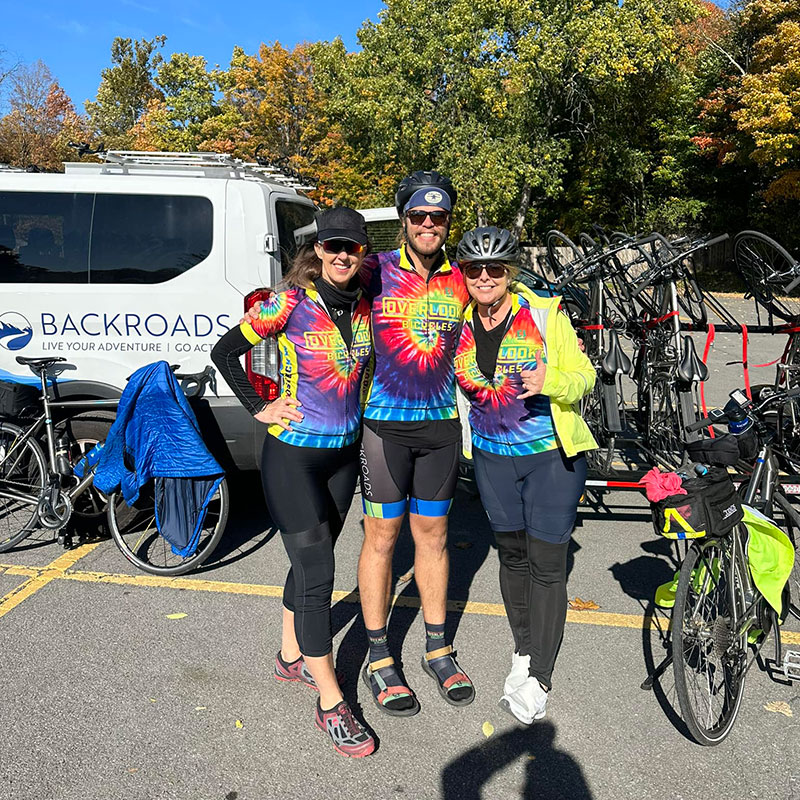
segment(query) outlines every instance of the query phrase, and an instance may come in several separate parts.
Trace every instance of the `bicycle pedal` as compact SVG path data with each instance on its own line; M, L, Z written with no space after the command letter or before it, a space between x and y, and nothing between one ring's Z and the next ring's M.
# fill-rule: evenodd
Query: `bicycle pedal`
M800 651L794 650L788 650L784 652L783 665L783 670L785 677L789 680L800 680Z

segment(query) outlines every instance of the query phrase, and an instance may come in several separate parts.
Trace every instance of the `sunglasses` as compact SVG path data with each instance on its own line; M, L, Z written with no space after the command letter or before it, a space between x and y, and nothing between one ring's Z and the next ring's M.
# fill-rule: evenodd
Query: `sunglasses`
M423 224L426 218L429 216L434 225L439 226L445 225L449 218L449 212L442 210L430 211L416 210L406 211L406 218L413 224L418 226Z
M321 246L326 253L333 254L338 254L344 250L347 255L354 255L362 253L366 246L350 240L332 239L320 242Z
M500 263L492 263L484 264L469 264L462 267L463 271L467 278L472 279L478 279L483 271L485 270L488 276L495 279L503 277L506 273L507 269L505 265Z

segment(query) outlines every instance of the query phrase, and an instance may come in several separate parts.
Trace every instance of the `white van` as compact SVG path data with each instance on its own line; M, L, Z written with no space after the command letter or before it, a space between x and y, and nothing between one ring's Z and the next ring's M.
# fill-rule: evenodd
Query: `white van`
M180 366L182 372L200 372L210 363L209 353L218 338L238 321L263 287L276 286L296 248L294 231L312 222L316 208L297 182L278 171L217 154L139 153L118 151L105 154L103 163L68 163L64 174L37 174L0 170L0 379L35 384L34 375L16 362L15 356L62 356L76 368L59 375L59 395L64 398L112 398L120 396L127 376L140 366L161 359ZM212 448L227 468L254 469L259 464L264 427L257 424L220 380L218 399L206 391L207 414L199 415L206 434L219 445ZM247 355L248 375L265 398L277 396L275 343L264 342Z

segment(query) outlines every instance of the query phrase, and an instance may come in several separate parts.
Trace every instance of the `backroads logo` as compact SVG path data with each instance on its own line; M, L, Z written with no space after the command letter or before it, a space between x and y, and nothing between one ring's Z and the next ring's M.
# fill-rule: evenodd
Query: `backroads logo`
M17 351L23 349L31 340L33 336L33 330L31 324L22 314L15 312L6 312L0 315L0 348L12 351Z

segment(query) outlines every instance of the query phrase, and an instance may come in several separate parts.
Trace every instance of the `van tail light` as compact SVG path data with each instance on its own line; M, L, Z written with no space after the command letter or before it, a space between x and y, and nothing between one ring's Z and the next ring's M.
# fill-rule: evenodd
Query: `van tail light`
M275 400L279 395L279 369L277 341L271 337L255 345L246 355L246 371L248 379L260 396L267 401ZM271 294L269 290L259 289L248 294L244 299L244 308L246 312L256 303L267 299Z

